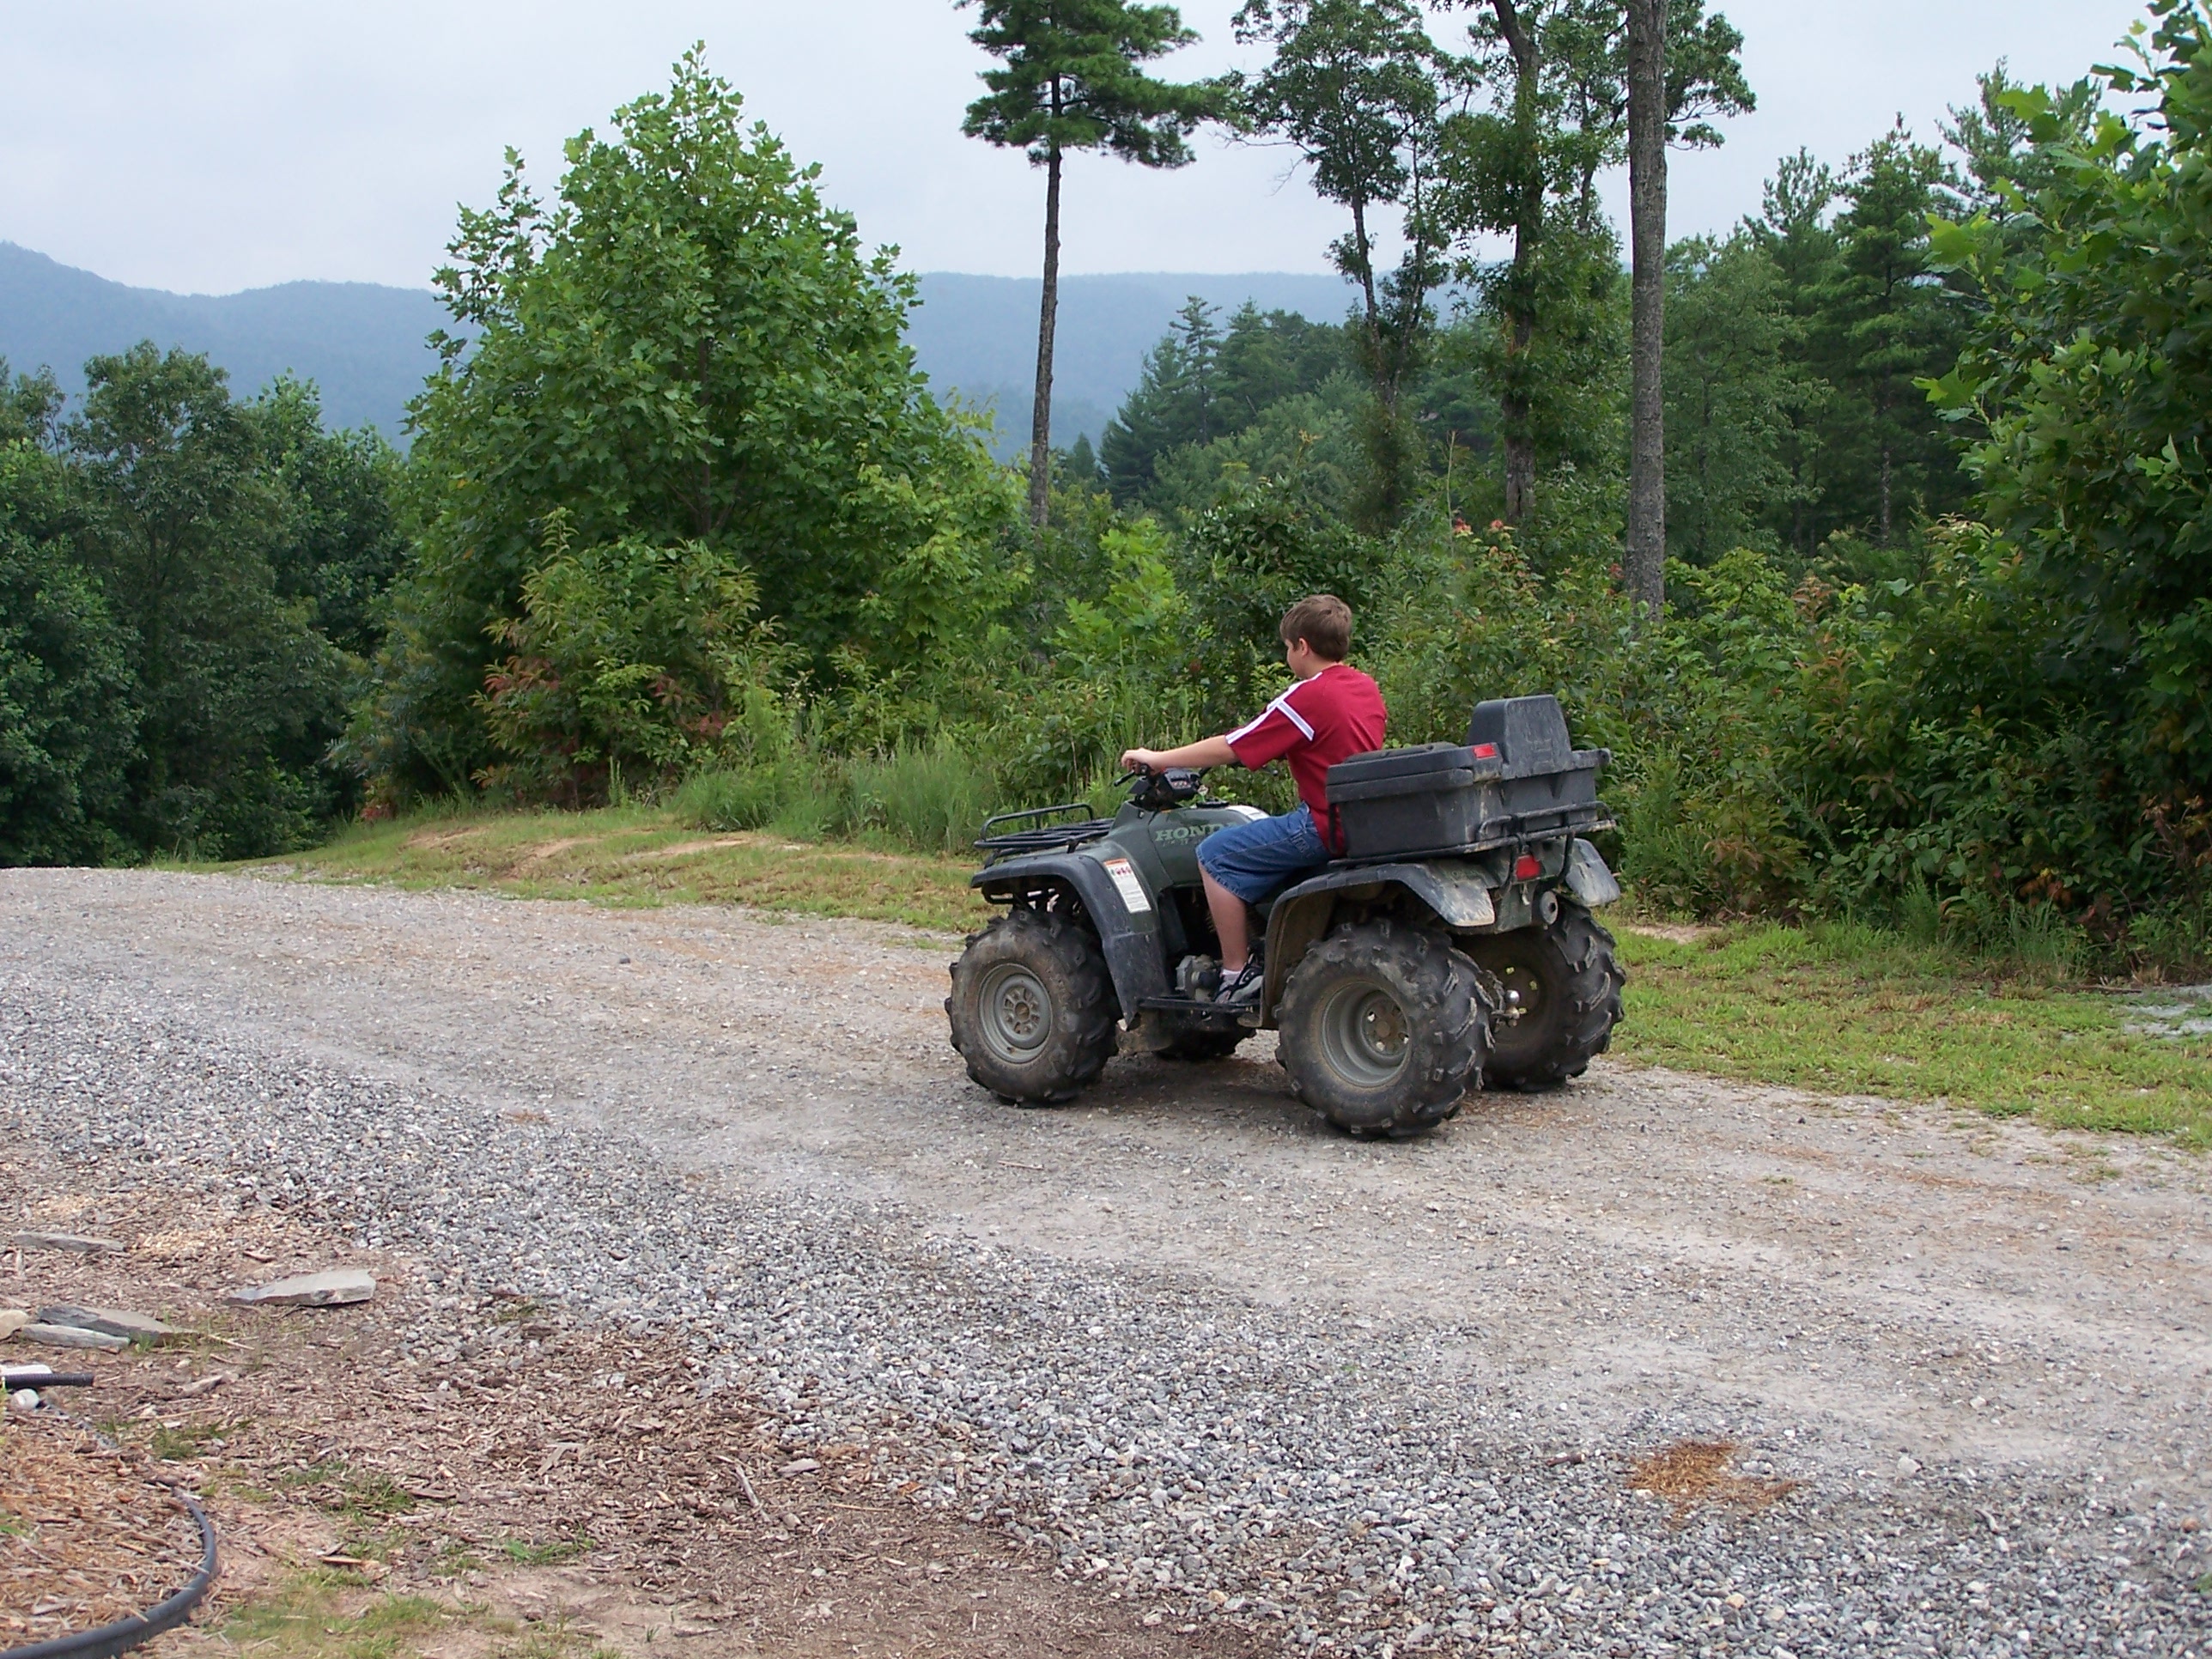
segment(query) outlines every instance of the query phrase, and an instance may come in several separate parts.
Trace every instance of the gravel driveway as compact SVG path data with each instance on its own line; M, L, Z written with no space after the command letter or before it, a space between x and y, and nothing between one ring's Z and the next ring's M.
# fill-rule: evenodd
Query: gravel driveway
M789 1444L872 1442L884 1483L1056 1541L1064 1571L1109 1593L1163 1595L1275 1633L1289 1649L1382 1652L1487 1647L1555 1654L2212 1654L2207 1428L2212 1428L2212 1222L2203 1160L2148 1145L1607 1066L1559 1095L1477 1098L1437 1135L1411 1144L1352 1143L1318 1127L1291 1099L1266 1039L1213 1067L1124 1060L1076 1107L1021 1112L969 1086L944 1039L945 964L958 941L878 926L694 909L639 912L251 879L113 872L0 872L0 1129L260 1196L447 1262L455 1279L553 1297L612 1323L688 1330L721 1376L780 1406ZM1639 1492L1682 1461L1638 1465L1686 1441L1735 1448L1717 1484Z

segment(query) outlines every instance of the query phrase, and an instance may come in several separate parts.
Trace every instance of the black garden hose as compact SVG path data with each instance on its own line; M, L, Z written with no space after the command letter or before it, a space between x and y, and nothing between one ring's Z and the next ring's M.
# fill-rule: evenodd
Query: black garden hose
M216 1532L204 1510L189 1494L173 1493L196 1522L202 1544L202 1556L198 1570L184 1586L149 1610L94 1629L0 1652L0 1659L111 1659L185 1622L215 1583L219 1568Z

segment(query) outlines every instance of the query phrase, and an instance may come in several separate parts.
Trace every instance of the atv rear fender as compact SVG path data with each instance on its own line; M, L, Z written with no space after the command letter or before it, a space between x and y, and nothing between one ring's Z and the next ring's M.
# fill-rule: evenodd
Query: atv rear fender
M1307 951L1329 932L1340 905L1417 909L1455 933L1507 931L1533 924L1538 894L1556 885L1588 908L1618 900L1619 886L1593 844L1578 838L1541 844L1526 849L1538 860L1539 872L1532 879L1513 879L1514 849L1468 859L1439 858L1409 863L1337 866L1288 890L1276 900L1268 915L1263 1006L1268 1022L1289 975Z
M1125 1022L1134 1024L1146 998L1165 996L1170 988L1158 906L1138 882L1145 908L1133 908L1103 860L1122 856L1118 848L1104 842L1094 849L1017 858L991 866L971 878L971 886L997 903L1027 903L1062 914L1074 914L1096 933L1103 947Z

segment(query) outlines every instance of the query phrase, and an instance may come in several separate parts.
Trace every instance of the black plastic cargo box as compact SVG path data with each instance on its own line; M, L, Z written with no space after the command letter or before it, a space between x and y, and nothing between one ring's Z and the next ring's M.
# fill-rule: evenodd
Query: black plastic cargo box
M1330 812L1344 841L1344 856L1358 860L1480 849L1526 839L1583 832L1607 821L1596 793L1597 773L1610 757L1605 750L1573 750L1563 713L1553 696L1488 701L1477 708L1467 744L1436 744L1376 751L1334 764L1326 775Z

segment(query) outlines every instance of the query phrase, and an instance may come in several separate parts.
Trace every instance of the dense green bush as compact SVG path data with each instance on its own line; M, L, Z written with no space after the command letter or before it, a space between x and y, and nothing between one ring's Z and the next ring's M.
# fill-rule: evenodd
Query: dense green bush
M561 799L592 799L605 781L595 762L521 772L491 725L483 690L515 626L529 624L527 585L548 562L549 514L561 511L569 552L620 586L615 562L686 547L708 550L751 582L760 610L817 683L833 687L894 683L921 661L965 651L1018 585L999 559L1013 490L969 422L930 398L902 332L915 290L884 252L869 257L850 218L823 203L814 179L763 128L744 126L740 99L691 54L668 90L618 110L611 138L586 132L569 143L557 205L541 204L514 166L494 209L465 212L440 285L457 317L477 330L472 346L450 341L447 366L415 405L410 477L419 523L415 556L395 594L392 632L355 724L354 754L388 797L465 786L482 773Z
M116 826L126 811L125 773L136 750L137 714L131 701L130 638L113 621L96 580L79 563L70 538L70 478L59 461L21 440L0 444L0 865L105 861L127 850Z
M220 857L281 852L316 840L359 801L358 780L331 760L349 673L380 636L380 592L401 551L389 497L398 459L372 434L326 434L313 388L284 382L242 402L203 356L144 345L86 364L87 393L75 417L61 422L59 390L48 374L11 381L0 364L0 863L123 860L181 851Z

